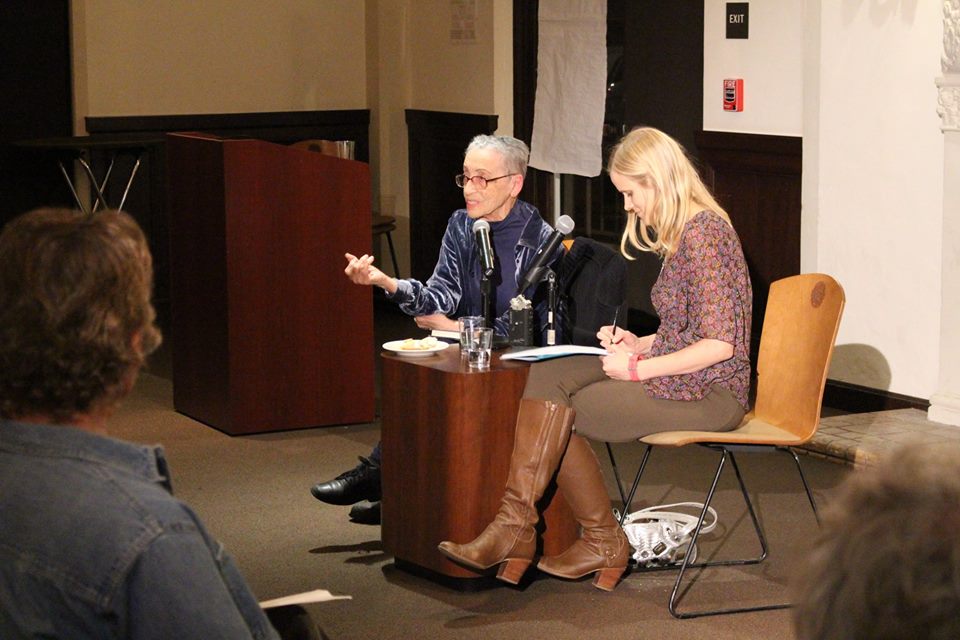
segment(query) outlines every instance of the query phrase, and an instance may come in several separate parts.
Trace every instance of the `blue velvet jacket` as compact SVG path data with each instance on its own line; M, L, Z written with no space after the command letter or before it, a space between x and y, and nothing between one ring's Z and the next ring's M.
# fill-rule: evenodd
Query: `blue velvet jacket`
M476 243L473 233L473 220L468 217L465 209L460 209L451 214L442 242L439 258L432 276L424 283L411 279L398 280L398 290L387 298L397 302L405 313L414 316L441 314L453 318L469 315L482 315L481 272ZM540 248L545 245L554 230L540 215L536 207L518 199L508 216L518 216L527 220L516 247L516 282L526 273ZM542 337L547 325L547 313L546 284L540 287L533 285L523 293L525 297L533 302L537 324L533 335ZM505 337L509 332L509 310L494 320L494 333ZM557 317L555 323L558 334L558 343L563 341L559 332L562 325L561 318ZM563 252L561 245L554 256L554 269Z

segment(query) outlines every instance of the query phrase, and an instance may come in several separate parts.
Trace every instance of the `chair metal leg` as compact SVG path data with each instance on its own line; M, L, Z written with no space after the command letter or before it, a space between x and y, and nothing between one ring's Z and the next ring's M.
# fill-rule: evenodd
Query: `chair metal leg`
M621 480L619 471L612 448L609 442L605 442L605 444L611 464L614 476L616 482L621 503L624 504L622 516L625 514L626 510L626 497ZM622 524L622 517L621 518L621 526Z
M732 466L760 546L760 554L755 558L692 562L690 553L684 556L668 602L668 609L675 618L682 619L747 612L783 609L791 607L791 603L779 603L755 606L689 611L680 611L678 606L684 577L687 570L709 567L754 565L763 562L768 555L768 542L744 481L733 450L727 446L704 443L705 447L720 452L720 459L691 539L690 549L697 544L704 520L711 504L728 456ZM629 509L652 451L653 445L647 445L638 471L628 494L624 497L623 486L611 446L606 443L617 484L624 506L620 521L621 527ZM804 474L797 453L789 447L752 446L739 448L751 451L762 451L781 450L793 456L805 491L818 525L820 521L815 501ZM668 569L672 566L633 569L639 573Z
M650 456L652 449L652 445L647 445L646 449L639 468L631 487L629 494L625 496L621 479L613 452L608 441L606 445L613 469L620 497L623 505L619 520L619 524L622 526L628 513L646 465Z
M778 447L776 448L787 453L793 457L809 502L815 517L818 527L820 524L820 518L813 494L808 484L797 453L791 447Z
M668 603L668 609L675 618L682 619L747 612L781 609L791 606L788 602L769 605L702 610L681 612L677 606L678 597L685 572L689 568L758 564L766 558L768 551L766 539L745 486L733 452L723 447L715 447L721 451L721 458L691 540L691 549L697 543L702 525L713 497L728 455L732 464L742 493L761 545L761 555L756 558L744 560L726 560L697 563L690 562L690 554L685 555Z
M724 454L729 456L732 465L742 494L761 546L761 554L755 559L743 561L733 561L728 564L756 564L763 561L768 556L768 547L766 538L758 517L748 493L733 451L727 449L723 449Z

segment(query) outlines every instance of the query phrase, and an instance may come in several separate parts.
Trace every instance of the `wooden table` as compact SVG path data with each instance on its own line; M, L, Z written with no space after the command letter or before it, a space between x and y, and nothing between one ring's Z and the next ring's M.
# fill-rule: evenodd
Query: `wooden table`
M471 370L461 358L457 344L435 355L417 358L398 356L386 351L382 355L382 539L385 551L393 555L397 566L449 582L482 576L447 559L436 548L441 540L468 542L475 538L496 515L504 489L513 445L516 416L530 365L514 361L501 361L495 350L489 371ZM552 482L543 502L548 504L541 522L543 552L557 554L575 541L579 531L571 510Z

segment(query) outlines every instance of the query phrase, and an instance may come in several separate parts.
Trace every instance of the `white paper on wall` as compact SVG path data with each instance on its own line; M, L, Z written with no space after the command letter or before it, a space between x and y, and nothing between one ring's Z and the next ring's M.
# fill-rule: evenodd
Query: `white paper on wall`
M607 62L606 49L606 0L539 0L538 73L531 144L530 166L546 171L594 177L602 170L602 136L606 91Z

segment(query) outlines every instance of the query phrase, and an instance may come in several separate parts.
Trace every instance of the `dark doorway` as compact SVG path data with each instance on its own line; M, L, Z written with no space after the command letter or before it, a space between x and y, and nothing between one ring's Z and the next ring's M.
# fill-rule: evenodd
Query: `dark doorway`
M72 135L72 103L69 4L68 0L4 0L0 7L0 85L4 90L4 98L0 103L0 191L0 225L23 211L42 205L72 206L73 201L57 165L50 158L18 148L12 143L21 140Z
M604 155L628 130L641 125L656 127L677 138L696 162L696 134L702 130L703 42L703 3L691 0L607 0L607 42L608 72L603 143ZM568 175L561 176L561 210L572 215L577 224L574 234L618 245L624 222L622 200L605 174L591 178ZM529 143L531 138L536 87L537 48L537 1L514 0L515 133ZM659 259L650 254L641 254L630 266L628 301L631 308L630 323L639 332L654 331L658 323L649 298L649 290L659 273ZM552 174L531 169L521 197L536 205L549 218L554 208Z

